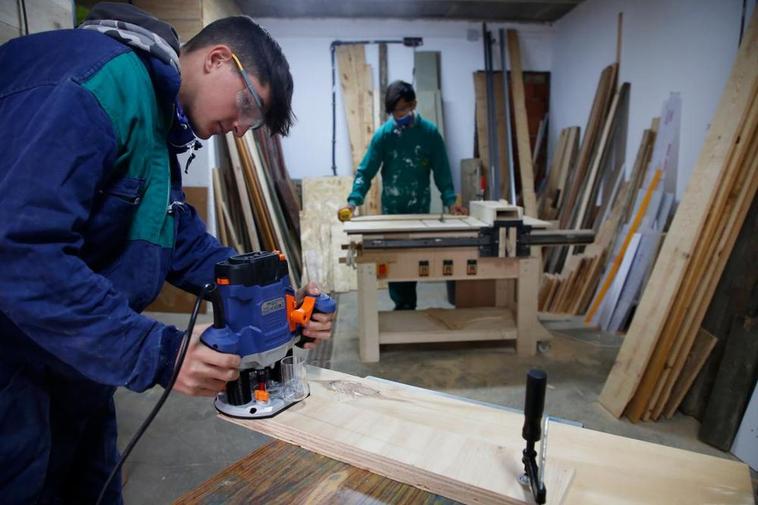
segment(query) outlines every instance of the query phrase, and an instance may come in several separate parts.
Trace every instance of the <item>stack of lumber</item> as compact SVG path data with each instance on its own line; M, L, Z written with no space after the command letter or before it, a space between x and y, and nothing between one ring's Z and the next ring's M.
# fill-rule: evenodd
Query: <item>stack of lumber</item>
M603 71L581 149L576 156L577 127L566 128L562 132L545 189L540 196L540 215L547 219L558 219L561 227L594 229L597 233L594 243L583 249L579 247L553 248L546 257L544 282L541 288L540 311L576 315L586 314L586 322L594 324L607 331L618 332L626 328L647 282L674 207L681 101L678 94L673 94L664 104L661 115L663 122L654 118L650 129L644 131L629 178L625 179L624 156L628 110L629 84L625 83L615 92L601 130L594 127L610 81L615 71L613 64ZM597 138L594 148L587 147L593 142L591 138L596 132Z
M703 441L725 451L730 449L748 400L758 377L758 327L755 323L758 317L758 271L755 267L755 253L758 249L758 198L754 197L747 217L702 323L694 344L678 380L673 387L670 399L664 412L665 417L672 417L676 405L681 400L680 411L701 421L698 437Z
M226 135L226 150L222 149L222 167L213 170L214 203L216 212L218 237L221 242L241 252L264 250L279 250L287 256L290 270L291 282L296 286L300 286L302 271L299 235L300 225L299 217L300 207L293 184L288 175L284 162L279 136L273 137L265 127L254 133L249 131L241 138L236 138L231 132Z
M371 66L366 64L365 49L364 44L345 44L336 47L336 56L338 67L343 101L351 147L352 173L356 171L369 145L376 126L374 108L374 90ZM359 211L363 215L374 215L381 214L380 194L381 178L378 173L371 182L371 187ZM346 200L348 192L343 197L343 205Z
M678 94L673 94L665 103L661 115L663 119L658 126L650 159L643 174L633 174L634 182L642 182L642 186L636 190L634 205L626 209L627 223L620 229L612 251L612 256L591 304L586 313L585 321L596 325L607 331L616 332L625 327L639 296L643 290L658 253L662 238L667 229L675 198L676 151L678 153L679 124L681 101Z
M688 186L674 217L626 337L600 397L600 403L616 416L626 415L630 420L658 419L664 410L670 410L669 398L698 334L704 316L758 186L758 13L755 13L742 43Z
M584 249L564 247L550 248L545 256L544 266L546 273L541 290L539 310L545 312L583 314L592 298L602 273L607 265L623 219L633 201L639 182L639 173L643 173L647 163L644 154L650 140L650 134L644 135L632 177L628 181L624 181L624 159L629 89L629 84L625 83L612 94L617 66L613 64L602 70L596 94L581 144L578 143L580 127L570 127L562 130L552 163L538 200L538 214L542 219L556 220L561 228L593 228L597 233L594 243Z
M611 135L625 129L626 114L616 114L620 102L622 110L628 102L628 85L616 92L617 63L605 67L600 75L594 99L578 150L576 145L579 135L579 127L564 129L548 175L548 180L539 195L538 208L538 217L557 221L561 229L580 228L586 216L594 215L594 205L597 200L591 198L605 181L607 172L617 172L607 168L611 164L607 153L619 151L610 147L623 135ZM545 259L545 272L553 274L564 274L565 279L572 273L565 265L569 250L566 246L548 249ZM623 165L623 159L613 159L613 166ZM618 125L623 122L623 129Z

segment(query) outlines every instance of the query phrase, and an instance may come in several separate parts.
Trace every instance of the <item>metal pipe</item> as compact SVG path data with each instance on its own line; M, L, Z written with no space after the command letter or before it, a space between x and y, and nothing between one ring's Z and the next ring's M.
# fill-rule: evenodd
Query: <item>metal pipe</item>
M499 45L500 51L501 67L503 74L504 101L506 130L505 135L505 145L508 158L508 164L510 199L509 204L516 205L515 176L515 172L513 156L513 148L511 140L510 99L507 76L506 55L506 51L505 30L501 28L499 31Z
M493 200L499 199L499 176L498 172L499 164L499 157L497 127L495 112L494 81L493 77L492 54L492 40L491 33L486 28L486 23L482 23L483 34L485 69L485 73L487 104L488 145L489 163L489 198Z

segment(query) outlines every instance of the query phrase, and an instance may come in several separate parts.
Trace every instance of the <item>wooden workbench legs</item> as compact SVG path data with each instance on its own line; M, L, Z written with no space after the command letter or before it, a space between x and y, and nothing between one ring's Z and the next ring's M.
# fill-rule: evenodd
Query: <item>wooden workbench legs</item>
M519 259L519 278L517 284L517 327L518 335L516 343L517 354L522 357L535 356L537 349L537 343L542 340L548 340L552 337L537 318L537 305L540 277L541 262L539 258L531 257Z
M379 335L376 268L376 263L359 263L357 267L358 271L358 313L359 339L359 354L361 362L379 362Z

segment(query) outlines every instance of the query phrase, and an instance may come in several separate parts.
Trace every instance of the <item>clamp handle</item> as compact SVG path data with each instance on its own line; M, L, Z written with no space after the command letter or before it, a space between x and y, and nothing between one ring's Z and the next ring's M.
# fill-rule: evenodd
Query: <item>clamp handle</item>
M526 447L523 451L522 458L525 473L528 478L530 487L536 504L544 504L546 500L546 489L544 484L540 479L540 473L536 458L535 444L542 437L541 428L547 380L546 372L538 369L531 369L527 374L526 394L524 412L525 418L521 436L526 440Z

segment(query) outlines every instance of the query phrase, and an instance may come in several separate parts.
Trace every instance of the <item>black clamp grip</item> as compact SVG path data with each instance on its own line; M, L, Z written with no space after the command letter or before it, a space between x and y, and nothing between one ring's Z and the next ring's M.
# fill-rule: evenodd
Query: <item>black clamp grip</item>
M546 373L542 370L532 369L527 374L526 394L524 412L525 418L521 436L526 440L526 447L523 452L522 459L524 466L524 471L528 479L534 499L537 504L544 504L546 500L546 488L540 477L539 468L536 459L537 454L534 448L542 436L541 427L543 414L547 379Z

